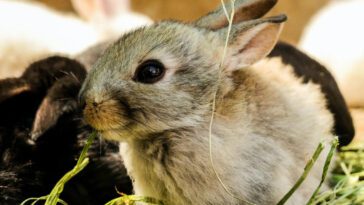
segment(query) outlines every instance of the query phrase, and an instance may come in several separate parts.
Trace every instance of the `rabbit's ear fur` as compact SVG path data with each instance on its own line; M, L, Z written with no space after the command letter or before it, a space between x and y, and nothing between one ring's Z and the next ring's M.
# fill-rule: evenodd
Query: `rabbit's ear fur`
M36 141L39 136L40 136L49 129L56 125L60 117L66 114L76 110L78 106L77 99L78 92L81 86L81 82L76 78L70 75L64 77L60 79L49 89L47 94L37 110L31 133L32 140Z
M234 13L233 24L238 23L246 20L250 20L259 18L265 15L277 2L277 0L235 0L234 7ZM228 25L228 23L225 12L223 6L214 11L202 17L195 22L196 26L215 30L222 28ZM229 16L230 15L232 8L231 0L230 2L226 4L226 10Z
M6 79L0 80L0 103L8 99L23 93L26 92L31 91L31 87L30 86L25 80L16 78L10 78Z
M225 62L224 66L228 71L232 71L246 67L251 65L260 60L268 55L275 45L277 41L283 26L283 22L287 20L285 15L283 15L273 17L255 20L247 21L233 26L230 33L226 56L224 62ZM225 39L227 35L228 28L226 27L217 31L221 39Z
M102 20L111 18L117 15L122 13L127 12L130 10L130 0L72 0L72 2L73 6L79 15L88 20Z

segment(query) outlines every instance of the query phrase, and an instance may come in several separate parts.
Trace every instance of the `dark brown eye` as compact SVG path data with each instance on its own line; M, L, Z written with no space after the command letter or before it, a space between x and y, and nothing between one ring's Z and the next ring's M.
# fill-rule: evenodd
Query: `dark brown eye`
M137 69L135 75L133 79L138 82L149 84L155 83L156 82L162 79L165 73L165 69L164 65L160 62L156 60L150 60L143 62Z

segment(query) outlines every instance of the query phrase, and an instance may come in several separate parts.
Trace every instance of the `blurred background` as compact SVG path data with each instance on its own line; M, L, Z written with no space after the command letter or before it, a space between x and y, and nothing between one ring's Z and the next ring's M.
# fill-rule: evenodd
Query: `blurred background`
M191 21L216 8L222 2L219 0L131 0L131 6L134 11L139 12L148 16L154 20L171 19L175 19L187 21ZM329 0L280 0L274 9L269 13L271 14L286 13L289 18L282 35L282 39L295 44L299 41L302 31L312 15L316 13L319 9L329 2ZM43 3L58 10L68 12L74 12L71 1L69 0L37 0Z

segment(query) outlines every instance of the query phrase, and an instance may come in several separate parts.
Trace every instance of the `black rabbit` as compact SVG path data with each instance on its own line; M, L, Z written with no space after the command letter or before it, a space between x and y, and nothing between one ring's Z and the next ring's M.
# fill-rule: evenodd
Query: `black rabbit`
M87 137L90 133L90 129L83 123L77 99L78 92L86 74L84 67L76 61L67 58L55 56L36 62L29 66L21 77L0 80L0 111L1 115L0 126L0 204L17 204L29 197L41 196L49 193L56 182L68 171L74 166ZM102 204L118 196L117 190L124 193L131 193L131 184L118 153L118 146L110 142L96 141L90 151L90 164L77 176L67 184L61 198L70 204Z

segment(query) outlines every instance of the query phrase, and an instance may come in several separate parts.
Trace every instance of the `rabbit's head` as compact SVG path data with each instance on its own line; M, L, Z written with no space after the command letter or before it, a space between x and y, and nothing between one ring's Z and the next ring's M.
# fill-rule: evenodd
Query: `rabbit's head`
M200 19L192 24L186 24L168 21L161 22L147 28L142 28L123 36L112 46L103 55L97 62L86 79L80 94L81 100L85 103L84 116L87 122L102 133L107 138L121 140L126 137L141 138L167 130L203 125L208 121L211 114L211 106L216 90L219 90L217 98L221 98L230 90L234 89L233 72L250 65L266 56L274 46L286 17L284 15L241 22L240 21L247 19L245 11L247 7L254 8L254 2L259 3L272 1L236 1L235 18L240 20L233 25L227 45L226 56L224 52L225 41L229 28L222 8ZM255 18L264 14L271 7L259 5L256 12L251 11L251 18ZM225 55L224 63L220 61ZM226 9L231 10L230 5Z
M21 77L17 78L11 78L0 80L0 111L1 115L0 124L0 157L2 164L14 164L19 158L30 157L30 152L35 149L35 143L40 136L48 136L47 131L51 131L57 124L59 128L62 121L71 122L66 125L71 126L73 120L64 120L63 118L70 118L68 114L77 112L77 102L76 97L86 74L86 72L82 65L75 61L67 58L54 56L35 62L28 67ZM54 143L61 142L54 139ZM75 122L73 126L79 125Z

